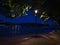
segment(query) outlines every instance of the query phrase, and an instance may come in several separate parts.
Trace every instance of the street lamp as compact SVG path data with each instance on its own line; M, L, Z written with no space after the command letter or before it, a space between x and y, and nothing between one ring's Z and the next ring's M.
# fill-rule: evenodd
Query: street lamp
M38 12L37 8L35 11L34 9L35 18L35 22L37 25L37 17L36 17ZM38 33L38 30L35 30L35 36L36 38L36 34Z
M38 10L39 9L35 9L34 12L35 16L37 16ZM35 23L37 23L37 17L35 17Z
M35 11L34 9L35 17L38 12L37 8Z

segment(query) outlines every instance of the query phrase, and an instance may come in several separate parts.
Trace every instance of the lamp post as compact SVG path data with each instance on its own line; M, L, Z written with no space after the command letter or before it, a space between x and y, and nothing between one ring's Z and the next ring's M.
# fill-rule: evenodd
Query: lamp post
M35 16L37 16L38 10L36 10L38 9L34 10ZM35 23L37 23L37 17L35 17Z
M37 25L37 17L36 17L38 12L37 8L35 11L34 9L35 17L35 22ZM35 35L33 36L37 37L38 30L35 29ZM36 28L36 27L35 26L35 28Z

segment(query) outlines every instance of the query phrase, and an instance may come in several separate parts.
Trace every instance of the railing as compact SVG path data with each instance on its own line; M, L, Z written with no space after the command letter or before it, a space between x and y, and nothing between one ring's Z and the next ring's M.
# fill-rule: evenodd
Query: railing
M1 25L0 28L0 36L15 36L20 34L22 30L22 26L16 25Z
M10 25L0 24L0 36L9 36L7 37L12 36L16 36L20 35L18 36L22 35L26 35L39 34L43 34L51 32L52 30L49 26L45 25L46 26L39 25L41 26L37 25L33 25L29 24L27 26L27 24L15 25Z

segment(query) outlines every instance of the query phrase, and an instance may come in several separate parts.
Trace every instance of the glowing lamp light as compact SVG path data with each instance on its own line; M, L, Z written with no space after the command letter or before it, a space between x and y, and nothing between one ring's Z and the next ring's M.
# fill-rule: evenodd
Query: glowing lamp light
M38 10L34 10L35 14L39 13L38 12Z

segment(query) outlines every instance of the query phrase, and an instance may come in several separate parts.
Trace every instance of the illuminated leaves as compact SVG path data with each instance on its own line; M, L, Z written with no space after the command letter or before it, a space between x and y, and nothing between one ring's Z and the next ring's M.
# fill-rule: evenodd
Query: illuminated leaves
M14 17L14 18L19 16L28 15L26 12L27 11L29 11L27 10L31 8L28 4L27 5L25 1L19 0L6 0L8 1L4 0L6 1L2 0L1 0L0 5L1 6L0 9L2 10L1 13L5 15L8 13L10 14L6 17L10 18L8 17Z
M43 23L44 23L50 18L47 13L48 12L42 12L40 16L41 19L43 19Z

